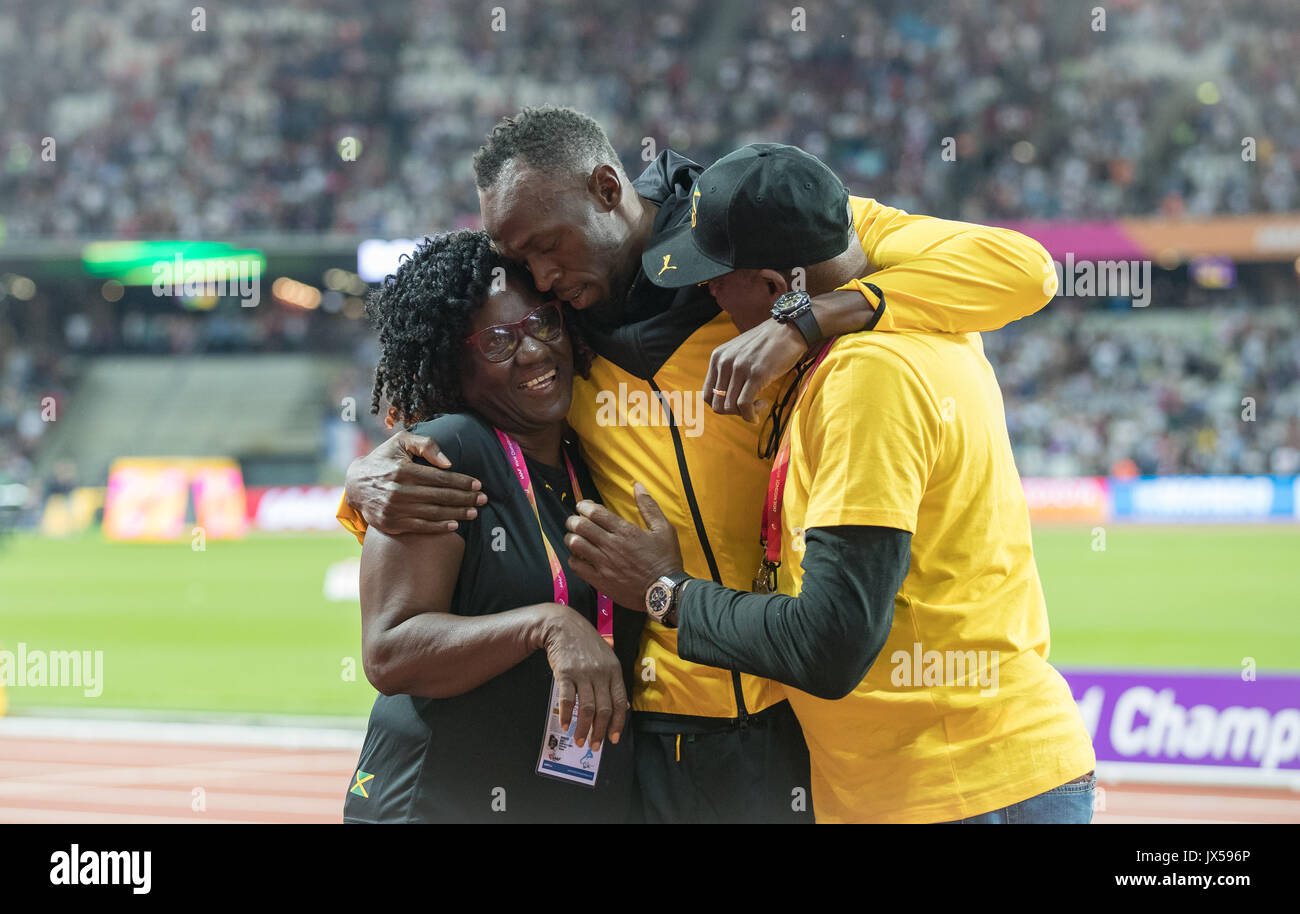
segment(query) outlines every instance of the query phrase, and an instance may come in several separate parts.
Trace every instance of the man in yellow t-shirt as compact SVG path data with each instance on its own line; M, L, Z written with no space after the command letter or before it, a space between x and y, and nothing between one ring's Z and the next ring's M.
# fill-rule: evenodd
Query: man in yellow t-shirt
M1047 662L1049 639L1045 604L1033 556L1027 508L1009 442L1000 390L977 333L857 333L815 346L791 383L787 422L774 413L773 445L781 441L773 478L787 468L783 490L769 489L768 506L780 512L765 535L780 544L774 595L747 593L691 578L659 608L684 660L748 671L783 683L810 749L814 811L819 822L1090 822L1095 758L1082 718L1063 679ZM649 263L670 255L681 271L664 284L705 282L742 332L770 316L793 321L808 295L786 295L795 267L804 266L810 293L843 283L832 262L800 263L800 253L850 244L843 227L802 216L830 208L807 199L846 192L823 163L795 148L765 144L736 151L700 174L697 224L656 243L644 254ZM642 587L641 570L661 566L673 535L651 499L640 497L647 532L586 504L570 526L571 568L601 588Z

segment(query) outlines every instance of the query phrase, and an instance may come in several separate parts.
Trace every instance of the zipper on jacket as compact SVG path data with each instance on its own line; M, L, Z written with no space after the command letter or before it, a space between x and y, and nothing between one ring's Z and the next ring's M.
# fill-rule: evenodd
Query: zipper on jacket
M685 495L691 512L697 536L704 552L713 580L717 583L722 584L720 574L707 534L692 484L681 438L671 406L654 379L650 377L647 381L658 398L669 421L669 425ZM749 715L745 705L742 686L739 672L733 669L731 673L733 689L738 715L738 724L740 728L747 729L749 725Z

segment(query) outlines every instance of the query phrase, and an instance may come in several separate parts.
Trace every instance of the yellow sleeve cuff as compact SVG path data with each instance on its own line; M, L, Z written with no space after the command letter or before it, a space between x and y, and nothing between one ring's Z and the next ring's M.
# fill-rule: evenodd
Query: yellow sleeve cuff
M855 291L861 294L871 306L875 313L863 330L890 329L886 326L881 325L888 319L885 313L886 309L883 300L883 293L878 295L872 288L878 288L864 279L854 279L836 288L836 291Z
M364 544L365 534L368 526L363 517L348 504L345 494L341 499L336 516L341 525L356 537L359 543Z

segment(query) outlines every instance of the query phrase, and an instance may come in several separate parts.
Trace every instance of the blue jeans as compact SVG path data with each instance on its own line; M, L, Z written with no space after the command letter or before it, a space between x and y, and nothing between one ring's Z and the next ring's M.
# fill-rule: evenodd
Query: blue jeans
M1090 824L1092 819L1096 781L1095 773L1091 772L1080 781L1073 781L1013 805L975 816L942 824Z

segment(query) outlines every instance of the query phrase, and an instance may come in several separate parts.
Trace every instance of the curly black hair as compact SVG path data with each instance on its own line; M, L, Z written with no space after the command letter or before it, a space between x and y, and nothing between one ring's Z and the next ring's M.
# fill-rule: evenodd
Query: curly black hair
M462 395L463 343L474 315L483 305L494 278L500 274L531 287L532 279L525 269L495 253L485 232L464 230L425 238L412 255L402 255L397 271L368 296L366 312L379 337L381 356L375 372L371 412L378 413L385 397L402 423L409 425L468 408ZM574 322L566 308L566 330L570 335L577 373L587 378L592 352L574 331Z

